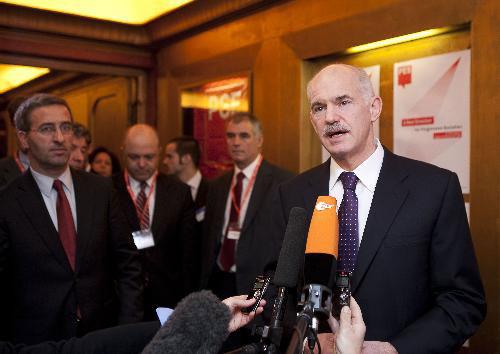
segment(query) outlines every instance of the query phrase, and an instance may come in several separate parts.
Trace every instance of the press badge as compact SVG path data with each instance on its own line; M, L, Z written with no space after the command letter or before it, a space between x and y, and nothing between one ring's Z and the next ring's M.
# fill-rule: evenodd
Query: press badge
M236 224L231 224L228 226L227 235L227 239L234 240L239 240L241 231L238 225Z
M196 221L198 222L202 222L204 220L205 216L205 207L200 207L202 208L197 209L195 215Z
M148 230L141 230L133 232L132 233L133 239L136 246L138 250L140 250L152 247L155 245L153 235L150 229L146 229Z

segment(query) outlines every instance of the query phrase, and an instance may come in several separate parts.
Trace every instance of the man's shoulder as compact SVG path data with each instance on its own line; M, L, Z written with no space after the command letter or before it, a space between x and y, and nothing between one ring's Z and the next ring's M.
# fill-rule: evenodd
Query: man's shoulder
M287 170L269 162L266 160L264 160L262 167L267 172L272 174L274 178L281 182L290 179L295 176L295 174Z
M402 170L418 178L431 178L442 177L449 178L454 172L427 162L413 159L395 154L386 149L382 169L388 170L389 172L393 171Z
M181 181L177 178L171 175L168 175L160 172L157 176L157 184L158 188L172 188L179 191L183 193L189 193L190 195L190 188L188 185Z
M0 159L0 168L8 167L12 166L17 167L14 158L11 156L7 156Z
M281 185L285 188L298 188L308 183L312 180L316 179L323 174L329 173L329 160L325 162L290 178L290 179L286 181Z
M108 177L104 177L93 173L79 170L71 169L71 172L74 184L79 184L87 188L91 186L99 190L108 189L112 188L112 179Z

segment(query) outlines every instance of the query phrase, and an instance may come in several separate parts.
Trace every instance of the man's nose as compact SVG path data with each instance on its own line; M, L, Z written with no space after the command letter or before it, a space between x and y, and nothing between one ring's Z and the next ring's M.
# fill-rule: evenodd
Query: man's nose
M325 116L325 121L329 123L334 123L339 121L340 119L340 117L337 112L334 108L328 107Z
M56 128L55 133L54 131L53 137L54 141L61 142L63 142L65 138L65 137L60 128Z

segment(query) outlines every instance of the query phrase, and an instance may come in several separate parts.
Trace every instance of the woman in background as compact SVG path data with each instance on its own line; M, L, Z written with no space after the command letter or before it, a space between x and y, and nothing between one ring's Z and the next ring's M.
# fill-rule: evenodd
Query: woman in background
M113 153L106 148L101 146L102 147L96 147L89 155L90 172L101 175L106 177L110 177L115 174L121 172L121 168L119 160L114 153Z

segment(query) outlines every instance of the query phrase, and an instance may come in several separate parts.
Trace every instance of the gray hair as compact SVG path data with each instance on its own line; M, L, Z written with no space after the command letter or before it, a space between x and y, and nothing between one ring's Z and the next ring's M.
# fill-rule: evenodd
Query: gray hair
M252 126L255 135L258 136L263 136L263 129L261 123L258 119L258 118L248 112L237 112L229 117L227 120L226 124L230 123L231 122L237 124L245 120L250 122Z
M42 107L53 105L60 105L64 106L68 109L72 121L73 119L70 108L65 100L61 98L51 94L41 93L37 93L22 102L16 111L14 117L14 121L16 129L26 132L31 129L31 113L36 109Z

